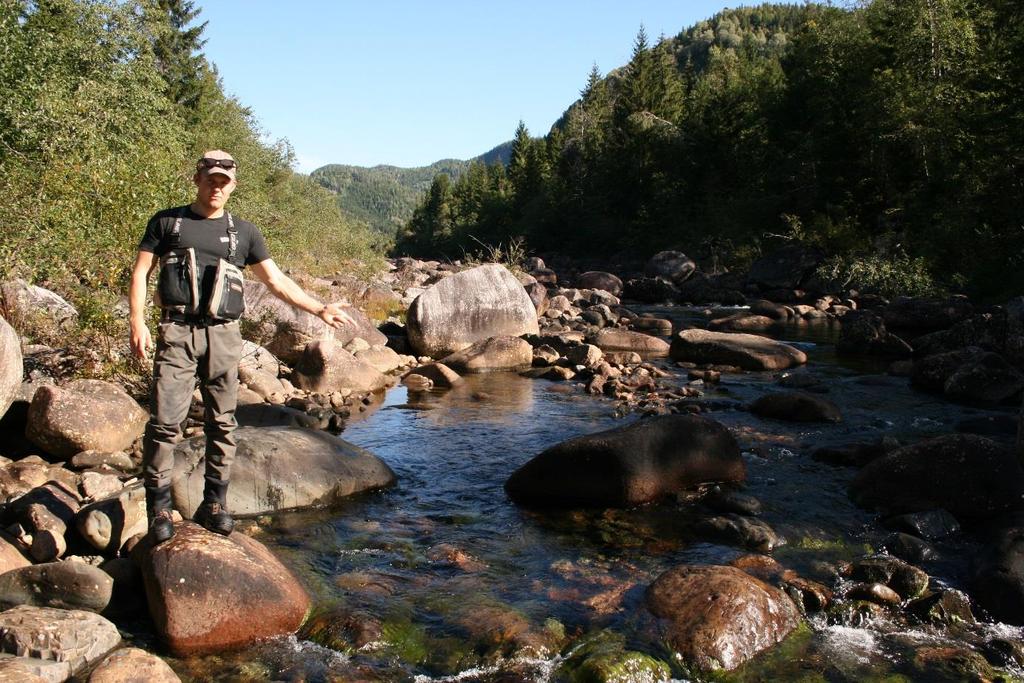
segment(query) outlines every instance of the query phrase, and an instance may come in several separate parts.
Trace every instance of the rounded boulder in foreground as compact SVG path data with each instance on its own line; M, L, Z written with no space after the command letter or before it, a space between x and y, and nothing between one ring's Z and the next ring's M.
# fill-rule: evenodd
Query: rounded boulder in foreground
M407 332L410 343L418 355L440 358L465 348L478 341L497 336L519 336L525 334L538 334L537 311L528 294L515 276L502 265L490 264L470 269L445 278L429 288L413 301L407 315Z
M135 550L144 579L150 614L158 633L173 654L183 656L214 653L242 647L264 638L293 633L303 621L310 606L309 596L289 570L261 543L237 532L223 538L189 522L175 524L175 535L155 548L140 547Z
M79 379L61 387L43 386L36 391L29 407L26 435L32 442L54 456L69 458L80 452L89 450L110 451L125 451L143 431L149 414L119 386L101 380Z
M708 418L686 415L669 415L644 419L627 426L571 439L548 448L514 472L505 484L506 493L518 504L539 507L631 507L706 483L743 481L746 474L738 443L726 427Z
M123 683L134 681L149 683L180 683L180 679L162 659L141 649L131 647L118 650L110 655L100 664L94 670L89 679L89 683Z
M690 329L679 332L674 338L670 348L670 356L672 360L738 366L745 370L779 370L806 363L808 358L802 351L786 344L764 337L750 334L713 332L699 329Z
M734 567L695 565L676 567L660 575L647 590L645 598L647 609L663 620L665 640L678 655L702 670L734 669L760 652L782 641L800 622L800 613L790 598L780 590Z

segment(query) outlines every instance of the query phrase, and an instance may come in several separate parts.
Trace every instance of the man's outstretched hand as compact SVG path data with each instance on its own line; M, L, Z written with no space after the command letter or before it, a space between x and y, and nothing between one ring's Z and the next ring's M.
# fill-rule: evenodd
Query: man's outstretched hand
M146 360L148 357L148 352L152 349L153 345L151 334L145 322L133 322L130 327L130 343L132 352L135 357L141 360Z
M342 304L332 303L324 306L318 314L319 318L332 327L339 328L345 324L356 324L354 319L344 308Z

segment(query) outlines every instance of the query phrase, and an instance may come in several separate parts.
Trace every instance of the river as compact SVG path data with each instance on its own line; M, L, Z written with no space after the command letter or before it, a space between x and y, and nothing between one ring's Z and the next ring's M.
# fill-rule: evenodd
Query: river
M342 437L379 455L396 471L399 484L391 489L357 497L330 511L288 513L258 520L254 534L284 560L309 587L318 611L338 610L369 643L343 653L297 637L277 639L222 656L169 661L183 679L460 682L559 681L574 651L597 638L608 638L667 662L671 658L649 628L643 605L643 589L663 571L681 563L726 563L747 551L706 541L694 535L695 508L674 500L631 510L535 512L515 507L502 490L509 474L546 447L566 439L639 420L636 414L616 419L612 400L588 396L572 384L526 379L513 374L471 375L456 389L414 395L395 387L373 412L348 426ZM881 548L888 532L849 500L845 489L856 470L817 463L809 455L817 446L876 440L885 434L906 442L953 431L955 423L967 415L1007 412L970 409L910 389L906 379L886 376L884 362L836 357L834 327L825 324L786 327L774 335L805 350L810 361L801 371L820 377L845 418L839 425L802 425L764 420L729 405L741 405L777 387L778 373L723 374L721 384L701 387L722 408L706 414L728 426L740 442L748 469L747 493L762 501L762 518L787 540L772 556L803 575L828 583L829 567ZM1021 641L1021 630L998 624L978 625L968 634L880 619L855 626L831 624L820 614L785 642L728 675L727 680L869 681L934 680L907 666L921 643L964 646L994 636ZM920 565L941 585L965 587L967 559L979 546L963 534L941 547L943 559ZM646 308L677 323L699 324L706 318L695 308ZM685 385L686 373L665 360L656 362ZM689 675L676 667L677 681Z

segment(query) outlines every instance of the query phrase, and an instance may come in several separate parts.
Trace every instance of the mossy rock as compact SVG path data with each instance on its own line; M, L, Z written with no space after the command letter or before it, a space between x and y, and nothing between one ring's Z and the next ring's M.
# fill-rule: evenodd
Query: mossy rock
M601 631L574 648L553 679L570 683L652 683L671 679L671 670L667 664L647 654L625 649L625 638L620 634L610 631Z

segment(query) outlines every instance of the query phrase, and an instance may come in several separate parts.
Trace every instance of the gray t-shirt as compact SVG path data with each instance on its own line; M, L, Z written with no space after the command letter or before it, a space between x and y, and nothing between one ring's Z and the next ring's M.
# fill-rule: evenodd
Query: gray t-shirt
M138 250L154 253L159 258L175 247L171 242L171 235L175 221L181 214L180 239L179 248L195 248L198 269L202 276L200 280L200 308L204 310L212 291L219 258L227 258L229 250L228 225L227 212L219 218L205 218L195 213L188 207L177 207L158 212L150 219ZM231 216L239 237L234 264L252 265L270 258L263 235L255 225L236 216Z

